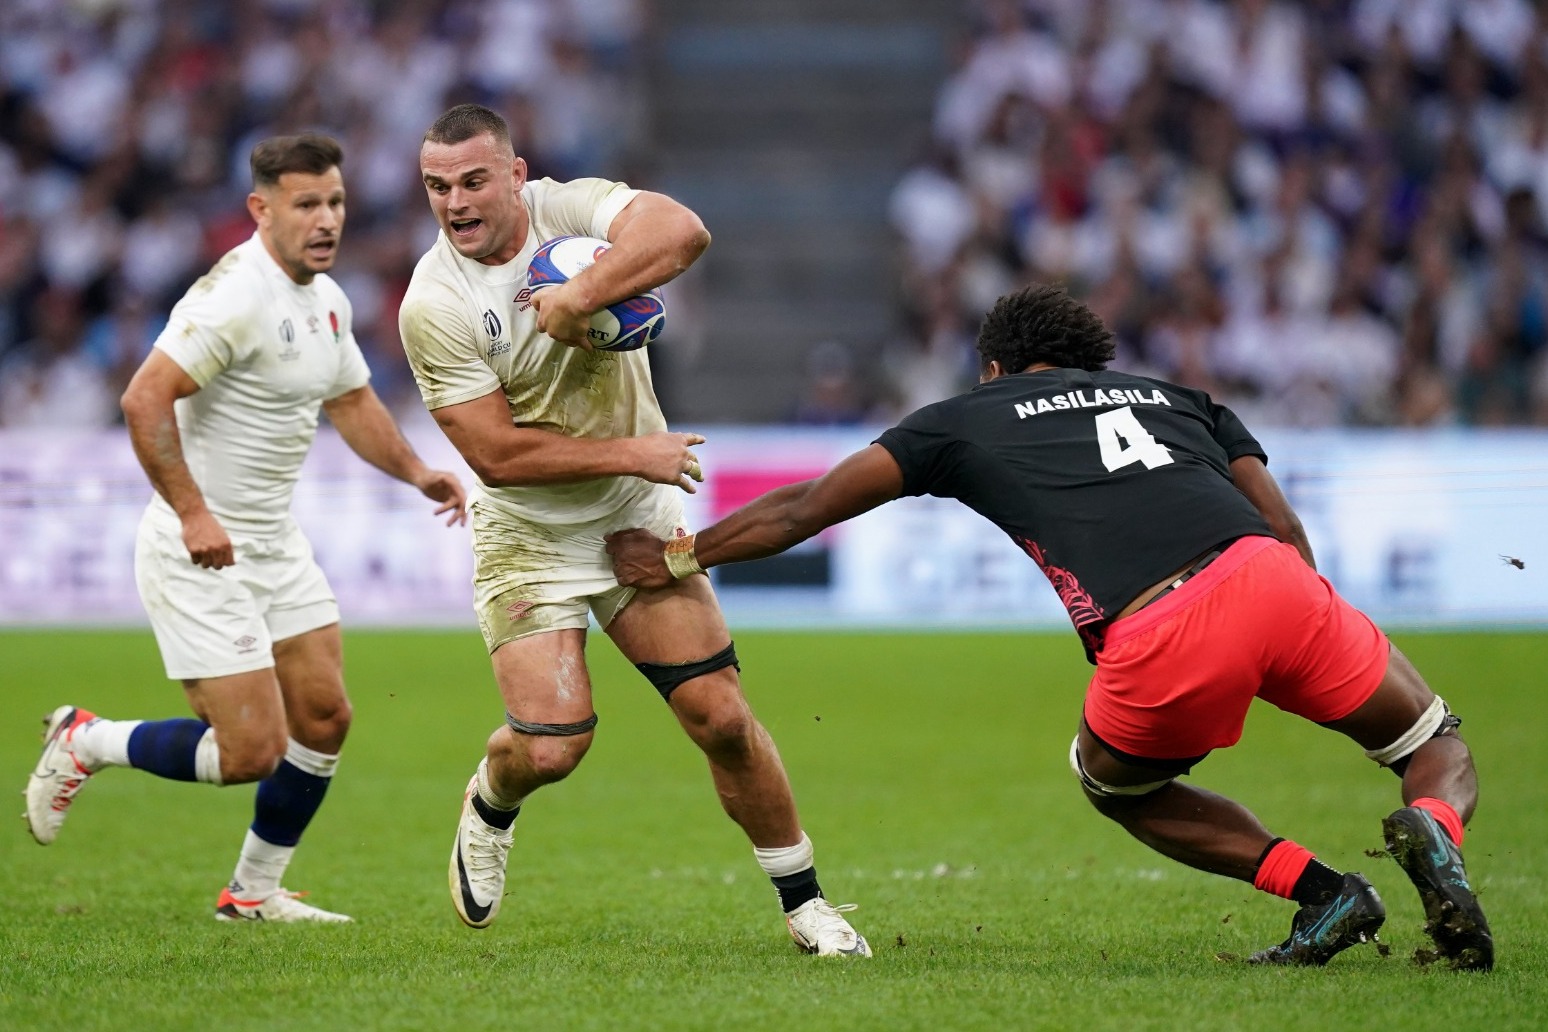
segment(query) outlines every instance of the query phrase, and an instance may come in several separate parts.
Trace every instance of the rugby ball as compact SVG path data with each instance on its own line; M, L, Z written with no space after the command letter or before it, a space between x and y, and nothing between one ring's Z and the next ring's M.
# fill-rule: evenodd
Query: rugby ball
M606 351L629 351L641 348L657 339L665 324L665 306L661 291L657 288L608 306L592 315L588 335L594 349ZM607 240L586 236L562 236L547 241L538 248L529 264L527 276L528 287L535 293L540 289L564 283L594 263L600 255L612 246Z

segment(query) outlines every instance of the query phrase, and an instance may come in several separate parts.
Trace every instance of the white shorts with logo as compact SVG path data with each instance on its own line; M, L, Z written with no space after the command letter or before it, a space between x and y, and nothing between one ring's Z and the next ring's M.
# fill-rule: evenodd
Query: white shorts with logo
M218 570L203 569L191 561L178 526L149 511L140 524L136 543L135 570L138 589L156 637L168 678L179 680L219 677L273 667L272 643L338 622L339 610L332 589L313 556L311 545L294 520L274 538L254 539L232 535L235 564Z
M617 530L641 527L665 538L687 534L679 489L668 485L654 485L635 501L602 518L578 524L548 524L520 518L479 497L472 503L475 607L481 629L490 653L504 643L538 633L567 628L585 629L592 615L604 630L633 597L636 589L619 586L613 573L611 558L606 554L604 536Z

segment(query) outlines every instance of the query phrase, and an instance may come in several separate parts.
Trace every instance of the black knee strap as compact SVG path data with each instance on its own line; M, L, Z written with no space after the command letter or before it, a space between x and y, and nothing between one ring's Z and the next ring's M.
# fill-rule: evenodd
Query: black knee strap
M598 722L598 717L595 713L586 719L575 723L561 724L532 723L519 720L507 712L506 723L515 732L527 735L561 737L584 734L594 728Z
M664 700L669 700L672 693L682 684L690 680L727 667L734 667L739 673L740 667L732 641L726 648L706 659L677 664L640 663L636 664L641 673L651 682Z

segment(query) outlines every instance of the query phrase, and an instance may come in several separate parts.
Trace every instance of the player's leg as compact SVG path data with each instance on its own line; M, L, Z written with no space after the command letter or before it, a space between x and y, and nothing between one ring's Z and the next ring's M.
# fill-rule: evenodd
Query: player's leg
M1084 705L1084 717L1071 753L1071 763L1092 805L1150 848L1192 867L1249 882L1259 889L1300 903L1289 942L1252 957L1259 962L1322 964L1344 948L1370 938L1385 917L1379 898L1362 875L1334 870L1297 843L1274 836L1246 807L1226 797L1175 781L1212 750L1230 746L1240 739L1246 713L1265 676L1265 656L1275 655L1282 627L1311 625L1319 606L1302 581L1312 574L1290 547L1255 537L1236 542L1213 564L1153 605L1115 622L1108 631Z
M623 608L599 615L610 637L661 693L686 733L704 753L723 809L748 835L759 863L776 888L793 937L802 949L823 955L870 955L869 946L841 915L844 910L826 901L817 879L811 841L801 828L788 778L772 738L753 713L741 689L734 647L707 577L695 575L664 590L617 595Z
M283 751L284 714L272 668L219 677L185 680L184 687L197 718L175 718L160 720L109 720L77 706L61 706L47 718L43 752L26 788L28 827L41 845L53 842L80 791L92 776L109 767L135 768L166 779L219 785L252 782L267 776Z
M284 711L274 671L269 638L250 586L231 572L205 570L191 564L176 533L147 519L141 526L136 545L136 575L168 677L182 682L197 719L109 720L76 706L61 706L47 719L43 753L27 785L28 823L37 841L52 843L78 794L93 774L107 767L131 767L173 780L228 784L259 780L271 773L284 751ZM247 557L238 545L239 563Z
M1493 942L1489 925L1468 880L1461 849L1465 826L1477 805L1477 779L1470 751L1456 730L1460 722L1431 690L1410 662L1394 646L1382 682L1366 702L1349 715L1326 723L1365 747L1367 755L1401 776L1403 806L1382 821L1386 846L1418 890L1426 915L1425 929L1442 955L1455 970L1490 970L1493 965Z
M349 918L303 903L280 885L300 838L325 799L352 716L342 678L342 647L339 625L335 622L276 640L273 649L279 690L283 700L285 739L279 760L258 785L253 820L245 836L232 878L216 903L216 916L228 920L296 921L301 920L342 921ZM294 621L293 612L270 618L285 633Z
M497 644L490 657L508 720L487 739L486 754L466 786L461 815L448 870L449 886L458 915L469 927L484 928L497 917L503 898L508 854L513 842L513 825L525 800L536 790L570 775L589 749L596 720L584 654L586 632L583 627L544 627L548 624L586 621L585 606L550 606L528 617L535 622L532 632Z
M448 870L449 889L460 920L472 927L485 927L495 919L501 907L514 822L525 799L538 788L568 776L589 749L596 720L583 652L590 613L584 597L607 572L596 568L600 542L579 541L573 527L564 530L522 519L496 506L476 502L471 508L473 526L475 608L508 720L488 737L485 755L466 785Z
M1151 848L1190 867L1252 883L1256 888L1300 903L1289 940L1251 956L1253 963L1321 965L1346 948L1372 939L1384 920L1385 910L1376 891L1360 873L1333 870L1300 844L1273 836L1249 809L1228 797L1173 780L1203 757L1175 764L1129 756L1120 759L1114 748L1101 741L1083 720L1071 751L1071 763L1092 806Z

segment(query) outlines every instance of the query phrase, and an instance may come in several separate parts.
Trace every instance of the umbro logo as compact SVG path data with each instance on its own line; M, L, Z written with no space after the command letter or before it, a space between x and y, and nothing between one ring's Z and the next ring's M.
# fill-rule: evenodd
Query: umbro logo
M257 642L256 638L250 635L245 635L232 642L238 649L240 654L244 654L256 651L255 646Z
M532 289L528 288L522 288L517 293L513 299L513 303L516 304L518 311L527 311L531 306Z

